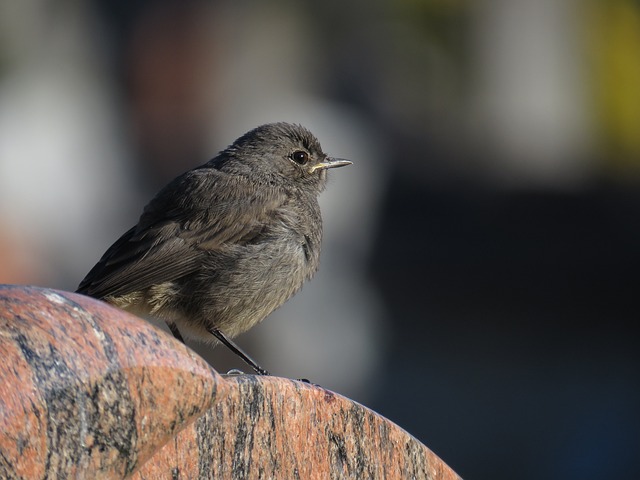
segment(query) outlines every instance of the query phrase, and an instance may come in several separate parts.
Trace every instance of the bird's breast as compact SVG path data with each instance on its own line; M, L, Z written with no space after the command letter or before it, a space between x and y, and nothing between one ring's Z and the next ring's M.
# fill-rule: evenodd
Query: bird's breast
M205 321L210 322L232 337L248 330L285 302L300 289L305 281L311 278L318 268L322 227L319 212L312 207L307 209L295 208L283 208L274 215L261 231L260 235L247 244L228 245L222 252L213 253L206 258L200 274L195 282L197 286L194 293L201 299L200 310L197 315Z

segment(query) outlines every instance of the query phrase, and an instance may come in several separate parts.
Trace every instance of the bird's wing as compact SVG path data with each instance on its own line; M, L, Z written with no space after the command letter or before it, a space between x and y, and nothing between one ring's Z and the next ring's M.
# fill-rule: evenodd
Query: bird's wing
M196 271L205 257L223 249L231 244L238 245L257 242L285 199L284 195L276 192L266 195L242 179L225 179L224 188L219 188L222 180L218 171L210 172L195 170L180 177L163 189L147 206L137 225L129 230L112 245L79 285L77 292L100 298L123 295L150 287L155 284L175 280ZM208 174L214 177L207 179L202 176Z

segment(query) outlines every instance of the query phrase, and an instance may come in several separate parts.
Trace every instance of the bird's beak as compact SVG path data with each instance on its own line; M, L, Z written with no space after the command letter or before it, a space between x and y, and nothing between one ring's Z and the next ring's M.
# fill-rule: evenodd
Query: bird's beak
M310 169L310 174L318 170L323 170L331 168L343 167L344 166L351 165L353 162L345 159L326 157L324 161L313 165Z

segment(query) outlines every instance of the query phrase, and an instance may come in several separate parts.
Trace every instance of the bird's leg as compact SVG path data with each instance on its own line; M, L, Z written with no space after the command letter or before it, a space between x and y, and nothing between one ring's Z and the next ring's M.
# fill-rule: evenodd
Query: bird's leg
M171 322L166 322L166 323L174 337L182 343L185 344L184 338L182 336L175 323Z
M219 329L211 327L207 327L207 330L238 356L251 367L254 371L260 375L265 375L267 376L271 374L261 367L239 347L233 342L224 335Z

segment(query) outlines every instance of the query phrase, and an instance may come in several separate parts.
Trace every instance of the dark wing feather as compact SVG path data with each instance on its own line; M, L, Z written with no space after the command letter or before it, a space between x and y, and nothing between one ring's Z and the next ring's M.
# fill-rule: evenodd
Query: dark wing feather
M138 238L135 226L126 233L110 248L79 285L78 292L98 298L103 298L107 296L118 296L144 289L154 284L179 278L192 272L197 268L202 251L190 245L179 237L168 237L158 242L149 237ZM153 232L154 236L163 237L172 234L164 229Z
M242 177L231 177L213 169L199 169L188 172L172 182L159 193L145 209L138 224L129 230L112 245L79 285L77 292L100 298L108 296L118 296L145 289L155 284L175 280L198 270L204 257L223 249L230 244L244 244L257 241L268 223L273 220L276 210L285 200L284 194L272 191L267 193L264 188L258 189ZM220 188L222 181L225 188Z

